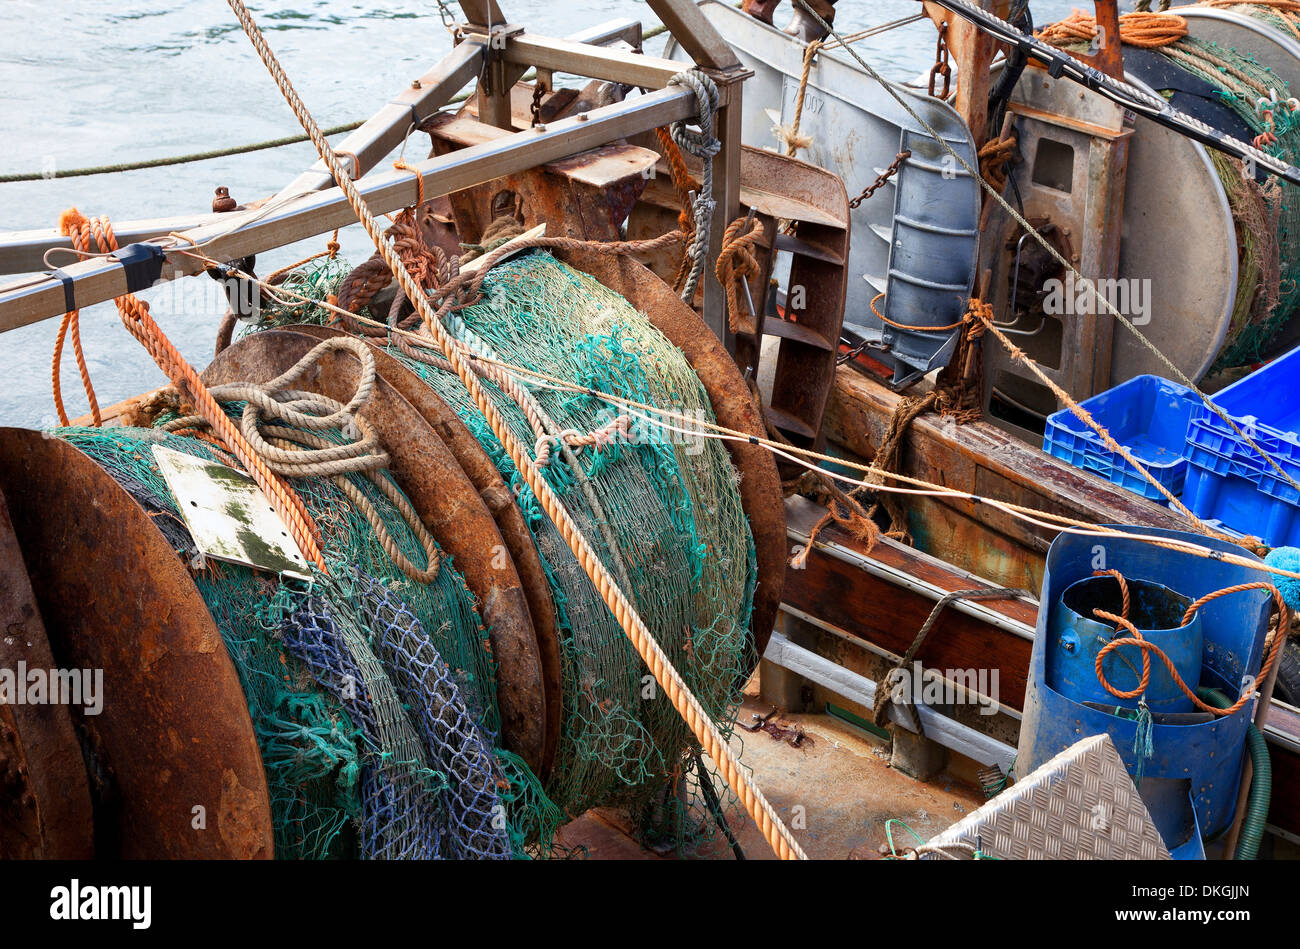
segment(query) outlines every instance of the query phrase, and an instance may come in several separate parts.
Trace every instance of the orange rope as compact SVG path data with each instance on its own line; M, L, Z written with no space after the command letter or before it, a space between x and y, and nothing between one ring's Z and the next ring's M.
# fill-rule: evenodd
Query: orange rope
M688 246L694 233L694 218L691 212L691 193L694 183L685 162L682 152L671 136L668 127L658 127L655 131L663 154L669 166L672 180L677 191L681 209L678 220L679 227L685 236L684 247ZM680 293L684 287L691 263L689 255L685 250L673 283L675 291Z
M729 327L732 333L747 333L751 335L756 331L755 325L743 325L738 296L738 283L761 274L761 269L753 250L763 236L763 226L757 218L748 222L742 217L732 221L725 230L715 266L715 275L725 292ZM747 222L750 226L746 232Z
M1158 648L1144 639L1134 624L1126 618L1100 609L1094 609L1094 616L1111 621L1118 630L1121 626L1130 632L1132 638L1122 639L1113 639L1099 652L1095 665L1096 673L1100 682L1107 691L1118 698L1127 699L1143 695L1148 688L1150 677L1150 659L1146 648L1154 649L1159 652ZM1137 644L1143 647L1141 651L1142 671L1138 686L1130 691L1120 691L1111 686L1106 679L1102 670L1102 662L1106 654L1116 648L1118 644ZM1160 652L1175 679L1181 684L1181 680L1164 653Z
M1107 569L1094 571L1094 577L1107 576L1112 576L1118 583L1120 587L1122 603L1121 610L1121 616L1127 620L1130 609L1130 595L1127 581L1120 571L1115 569ZM1187 624L1185 619L1181 625Z
M52 395L58 417L62 426L70 425L62 397L61 386L61 364L65 338L70 334L75 357L95 427L102 427L102 416L85 359L79 331L79 310L75 309L65 314L58 328L53 355L51 371ZM80 226L65 214L60 220L60 232L71 238L75 249L80 253L91 254L90 243L92 232L82 217ZM112 231L106 219L98 225L110 235Z
M872 313L884 323L902 330L917 332L943 332L952 330L974 321L974 317L970 311L960 320L945 326L931 327L906 325L898 323L887 318L877 310L876 303L885 296L885 292L879 292L869 303ZM983 306L989 306L972 299L971 304L972 310L976 305Z
M1153 652L1164 664L1174 682L1197 708L1218 716L1227 716L1237 712L1254 694L1246 689L1230 707L1221 710L1202 701L1180 676L1172 660L1159 646L1145 639L1133 624L1126 618L1095 608L1094 615L1125 627L1130 633L1130 638L1114 638L1099 650L1095 663L1095 671L1101 685L1111 694L1119 698L1134 698L1144 693L1149 685L1150 667L1148 652ZM1230 586L1203 596L1190 605L1184 615L1180 625L1186 626L1196 611L1209 602L1221 596L1254 589L1263 589L1272 592L1278 619L1268 651L1256 680L1260 682L1266 680L1284 642L1289 624L1289 612L1280 592L1273 584L1263 581ZM1138 687L1131 691L1121 691L1112 686L1106 678L1102 666L1105 655L1124 645L1133 645L1142 650L1143 672ZM1112 575L1116 571L1102 571Z
M1147 12L1122 13L1119 17L1119 42L1139 48L1157 48L1169 45L1188 35L1186 19L1172 14ZM1090 42L1099 34L1095 17L1076 10L1070 16L1061 21L1047 25L1037 36L1041 39L1056 46L1079 42Z
M328 572L321 549L319 532L300 497L284 480L269 469L213 397L194 369L176 349L150 315L148 305L129 292L114 299L124 325L141 344L178 389L194 395L196 414L201 416L251 475L280 515L303 553L323 572ZM119 248L107 216L87 220L75 207L63 212L60 221L61 230L72 237L79 250L89 252L93 240L99 253L110 254Z
M415 181L417 185L417 200L410 208L415 209L424 204L425 188L422 175L417 169L405 162L405 160L400 158L393 162L393 167L398 170L403 170L411 172L415 177Z

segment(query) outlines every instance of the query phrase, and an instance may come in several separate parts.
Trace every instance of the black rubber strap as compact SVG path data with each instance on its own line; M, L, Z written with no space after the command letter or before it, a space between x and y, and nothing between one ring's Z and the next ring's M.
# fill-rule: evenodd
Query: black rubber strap
M123 267L126 276L127 294L150 288L157 282L161 274L166 255L162 248L155 244L137 242L121 248L112 255Z
M423 120L421 119L415 103L390 100L389 104L403 106L409 108L411 114L412 124L415 130L418 130Z
M72 277L60 268L48 272L49 276L59 279L63 284L65 299L65 312L69 313L77 309L75 304L74 281Z

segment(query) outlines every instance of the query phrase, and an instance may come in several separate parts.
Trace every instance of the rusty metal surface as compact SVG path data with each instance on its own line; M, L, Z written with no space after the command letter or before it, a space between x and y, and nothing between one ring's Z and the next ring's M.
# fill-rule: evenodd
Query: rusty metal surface
M698 315L674 295L670 287L641 265L625 257L585 249L557 254L562 260L624 296L637 309L647 314L658 330L683 351L705 387L720 425L765 438L765 429L751 395L732 358ZM786 561L785 514L777 471L771 453L757 445L726 442L733 462L742 474L740 489L743 509L750 522L758 557L758 578L751 626L758 656L762 654L772 630L780 600Z
M33 790L29 763L24 753L23 741L14 718L15 706L0 703L0 859L38 859L46 855L46 844L41 825L42 802ZM73 851L72 858L86 858L93 855L93 829L89 820L89 799L87 790L87 822L80 852ZM79 761L79 749L74 745L72 751ZM83 772L81 783L84 792L86 783Z
M84 859L93 855L93 819L89 787L69 708L58 704L0 704L0 814L9 811L10 819L0 815L0 858ZM19 661L29 669L57 668L3 495L0 495L0 667L17 675Z
M536 770L541 767L545 743L545 699L539 650L522 584L513 563L499 555L507 547L479 492L434 429L382 376L362 413L373 426L390 458L390 471L444 552L449 555L479 604L498 667L497 684L503 743ZM240 381L265 382L287 370L317 344L315 338L297 333L267 331L251 335L224 351L202 374L208 385ZM346 403L357 386L359 363L350 353L330 352L296 384Z
M527 228L546 223L548 235L607 241L620 239L619 228L644 190L648 179L646 173L655 163L656 153L627 143L597 148L449 195L461 240L477 241L491 221L494 196L502 192L511 192L519 197L518 215ZM443 155L462 148L494 141L511 134L460 115L447 115L429 121L422 127L431 137L434 155Z
M218 631L184 565L139 505L91 460L64 441L25 429L0 428L0 481L58 668L103 670L103 710L94 717L72 709L72 717L91 766L96 855L131 858L270 858L273 846L269 799L260 754L238 677ZM206 830L193 827L194 807L206 809Z
M493 517L522 583L537 643L543 678L546 713L546 735L540 776L544 778L553 761L560 733L562 706L562 676L559 638L550 584L531 533L508 487L480 444L456 414L424 381L389 354L376 348L374 352L379 373L433 428L473 483ZM315 325L286 327L282 332L300 334L318 340L345 335L341 330Z

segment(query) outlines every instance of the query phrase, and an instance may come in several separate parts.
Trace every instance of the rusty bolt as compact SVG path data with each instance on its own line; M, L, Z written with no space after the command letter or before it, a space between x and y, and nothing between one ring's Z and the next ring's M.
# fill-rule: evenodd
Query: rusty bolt
M422 85L419 79L417 79L412 81L411 86L412 90L418 90L422 88Z

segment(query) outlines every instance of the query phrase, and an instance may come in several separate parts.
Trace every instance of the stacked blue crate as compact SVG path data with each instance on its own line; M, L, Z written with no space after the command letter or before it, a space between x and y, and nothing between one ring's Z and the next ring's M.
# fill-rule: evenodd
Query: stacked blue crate
M1188 471L1181 500L1199 517L1217 519L1238 531L1257 536L1270 546L1300 545L1300 491L1286 478L1300 482L1300 347L1269 363L1213 396L1214 402L1252 442L1269 455L1287 477L1282 475L1224 420L1205 405L1194 406L1187 432Z
M1183 489L1188 466L1184 454L1189 417L1199 400L1188 388L1153 375L1142 375L1084 401L1080 404L1163 485L1175 496ZM1116 452L1106 446L1099 435L1066 408L1053 414L1047 420L1043 449L1047 453L1100 476L1135 493L1157 501L1165 501L1164 495Z

